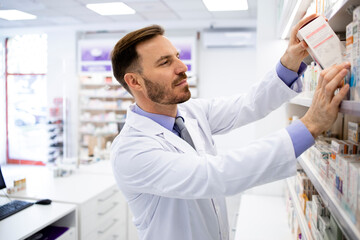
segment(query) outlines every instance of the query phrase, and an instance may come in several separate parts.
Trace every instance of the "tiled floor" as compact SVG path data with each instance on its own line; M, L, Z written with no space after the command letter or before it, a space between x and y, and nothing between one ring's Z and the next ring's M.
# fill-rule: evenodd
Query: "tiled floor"
M293 239L290 230L288 226L286 209L285 208L285 201L283 197L249 194L244 193L241 197L240 207L238 211L239 217L237 218L235 237L230 239L239 240L286 240Z

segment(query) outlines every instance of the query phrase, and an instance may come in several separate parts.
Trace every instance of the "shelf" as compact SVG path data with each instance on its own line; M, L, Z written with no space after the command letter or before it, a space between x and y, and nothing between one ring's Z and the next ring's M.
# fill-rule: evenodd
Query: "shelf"
M302 155L298 159L298 161L303 168L309 178L314 186L321 197L325 205L329 210L336 220L343 233L347 239L360 239L360 233L359 229L357 229L355 225L351 220L349 216L341 206L341 203L337 200L332 191L327 185L323 179L319 176L315 168L308 158Z
M114 132L103 133L87 132L80 132L80 134L85 135L101 136L117 135L118 133L119 132L114 133Z
M102 87L106 86L115 87L123 87L120 84L116 83L98 83L94 84L88 83L81 83L81 86L84 87Z
M341 104L340 107L339 112L356 116L360 116L360 102L344 100ZM310 107L312 100L311 98L300 96L298 96L289 101L291 102L290 103L299 105L307 107Z
M291 197L291 201L293 202L296 214L297 220L298 218L298 223L301 230L302 235L304 235L306 240L313 240L313 238L310 230L308 226L307 221L304 214L298 197L295 191L294 186L294 177L290 178L287 178L286 181L289 191Z
M345 26L351 22L352 22L352 14L348 13L350 12L348 11L353 9L353 7L358 6L360 5L359 0L338 0L330 10L325 13L325 17L329 20L329 24L336 33L345 32Z
M135 100L131 97L114 96L105 96L89 95L81 95L82 97L93 98L108 99L114 99L129 100L133 101Z
M310 107L312 102L312 99L308 97L300 96L300 95L294 98L289 101L290 103L299 105L307 107Z
M81 108L81 110L86 111L113 111L120 112L124 114L128 111L123 109L109 108Z
M79 120L82 122L96 123L100 123L104 124L109 123L121 123L124 121L118 120L101 120L103 121L97 120Z

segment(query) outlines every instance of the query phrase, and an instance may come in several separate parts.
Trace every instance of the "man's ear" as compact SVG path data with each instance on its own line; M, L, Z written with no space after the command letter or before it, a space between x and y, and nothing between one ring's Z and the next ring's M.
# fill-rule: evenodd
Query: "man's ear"
M137 74L135 73L127 73L124 75L124 79L127 84L128 85L130 89L136 90L140 90L142 87L141 83L138 81L140 80Z

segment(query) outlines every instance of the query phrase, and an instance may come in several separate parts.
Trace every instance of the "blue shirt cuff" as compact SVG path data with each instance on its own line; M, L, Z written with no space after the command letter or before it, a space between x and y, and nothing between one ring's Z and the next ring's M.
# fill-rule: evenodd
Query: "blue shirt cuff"
M281 61L280 60L276 66L276 71L278 76L287 86L291 87L298 78L303 74L307 67L307 66L303 61L301 64L297 73L289 69L282 65Z
M295 153L296 158L298 157L315 143L315 141L312 135L306 127L300 120L297 120L294 122L286 128L289 134L292 141Z

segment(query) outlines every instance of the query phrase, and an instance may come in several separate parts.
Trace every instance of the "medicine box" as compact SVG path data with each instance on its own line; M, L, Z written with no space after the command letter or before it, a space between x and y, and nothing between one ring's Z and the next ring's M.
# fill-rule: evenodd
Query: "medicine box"
M331 150L325 146L318 146L315 151L315 157L317 160L316 162L320 176L325 180L327 180L328 176L329 160L331 154Z
M349 58L346 59L351 62L351 67L350 88L350 100L360 101L360 67L359 63L360 57L360 19L349 24L349 30L347 27L346 31L348 32L349 31L349 43L353 42L351 46L347 47L347 54L351 47L351 53L349 54Z
M331 158L329 159L328 176L328 184L332 190L336 189L336 160L335 160Z
M350 140L346 140L345 142L348 146L348 153L349 155L353 155L358 154L358 144Z
M348 140L352 141L356 143L359 143L359 138L360 130L359 123L353 122L348 122Z
M315 19L304 25L298 32L297 36L299 40L304 40L308 46L307 50L312 57L321 67L323 69L327 68L335 64L341 63L345 57L346 53L345 47L344 47L335 33L331 28L323 16L320 16Z
M347 206L349 201L348 196L349 179L350 163L353 163L360 162L359 157L355 155L339 155L337 156L338 170L337 174L338 172L339 189L338 190L343 194L339 196L341 196L341 200L345 206Z
M356 7L353 11L353 21L360 20L360 6Z
M346 27L346 56L344 60L348 61L352 63L352 62L353 56L352 58L354 41L353 34L353 24L351 21ZM349 98L350 100L354 100L355 98L355 83L354 79L351 75L351 71L350 71L345 78L345 83L350 85Z
M319 216L318 220L319 222L318 221L319 225L319 228L318 228L321 234L323 235L325 234L325 230L329 229L330 225L330 218L326 216Z
M349 167L348 182L348 192L347 196L349 209L352 213L356 213L357 209L360 205L358 201L360 201L360 162L352 162L354 163L350 163Z
M336 155L339 154L345 154L345 151L348 150L344 148L346 148L346 144L344 144L344 142L340 140L332 140L331 143L331 158L335 160L336 159Z
M312 220L314 228L318 229L319 228L318 221L319 216L323 215L324 208L320 197L319 195L313 195L312 204Z

